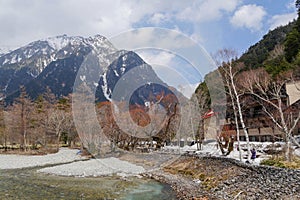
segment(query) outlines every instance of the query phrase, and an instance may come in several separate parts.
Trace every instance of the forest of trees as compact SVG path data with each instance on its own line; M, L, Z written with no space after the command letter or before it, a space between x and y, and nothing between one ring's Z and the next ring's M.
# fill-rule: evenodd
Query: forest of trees
M38 96L38 98L34 100L30 99L27 94L24 87L20 87L20 92L21 90L20 96L16 99L12 105L4 106L4 100L1 100L0 134L0 142L1 148L5 150L14 149L20 149L24 151L37 149L43 147L46 151L57 150L58 149L62 140L66 145L73 146L77 138L77 134L73 123L71 109L71 101L70 97L65 97L57 100L48 88L45 94Z
M242 55L238 60L246 66L242 69L247 71L247 70L259 68L263 67L270 74L274 77L289 70L293 69L295 74L299 78L300 76L298 67L300 63L300 34L299 5L299 1L296 1L296 7L298 11L298 18L292 22L285 26L281 26L271 31L263 37L261 41L254 45L249 48L247 52Z
M110 142L111 151L115 151L118 148L129 150L135 150L138 144L148 142L150 147L156 142L155 148L163 146L165 142L169 142L175 137L179 124L180 110L176 96L172 94L165 95L161 94L156 97L157 101L166 111L166 116L162 124L155 125L146 129L147 133L144 133L146 137L141 137L134 127L129 127L128 119L132 119L138 126L145 127L150 123L150 119L156 115L151 116L150 110L156 102L154 102L148 107L136 105L130 105L129 113L125 112L120 112L118 117L122 119L122 122L126 128L122 127L116 123L116 120L112 112L112 102L101 102L92 104L96 110L98 119L96 119L102 129L97 131L97 127L93 127L92 119L84 118L84 112L80 112L84 129L79 132L75 125L72 110L72 95L57 99L48 88L45 93L34 100L30 99L26 92L24 87L20 87L20 96L16 99L12 105L5 106L4 100L1 100L0 127L0 148L5 151L13 149L23 150L21 151L38 150L46 152L52 151L56 151L63 145L71 147L85 148L92 154L100 154L99 147L101 143L101 130ZM80 108L81 111L85 109L87 105L82 104ZM123 102L118 103L122 106Z

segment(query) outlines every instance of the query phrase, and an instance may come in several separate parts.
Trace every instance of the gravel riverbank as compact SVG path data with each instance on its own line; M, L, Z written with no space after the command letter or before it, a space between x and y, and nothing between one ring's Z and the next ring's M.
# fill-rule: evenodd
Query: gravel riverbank
M296 200L300 199L300 170L294 170L284 169L269 167L248 165L229 159L213 157L201 157L193 158L183 156L161 170L154 171L145 175L147 176L171 185L176 192L179 199L214 199L227 200L236 199L259 200L263 199L268 200L280 199L287 200Z
M173 188L177 195L178 199L199 199L203 200L207 199L230 200L234 199L257 200L274 200L278 199L285 200L296 200L300 199L300 170L285 169L247 164L242 163L236 160L222 157L206 157L200 155L196 157L190 156L183 156L168 154L153 153L145 154L135 154L131 153L119 158L130 161L143 166L147 171L144 176L169 184Z
M109 157L111 158L97 159L92 159L85 161L80 161L67 164L50 167L40 169L39 172L64 176L89 177L93 176L93 177L113 175L126 176L135 176L141 174L145 172L144 168L128 162L117 159L119 158Z
M0 169L15 169L31 167L42 166L52 164L56 164L72 162L78 160L87 159L77 154L78 150L74 149L62 148L58 152L54 154L42 155L27 155L5 154L0 154Z

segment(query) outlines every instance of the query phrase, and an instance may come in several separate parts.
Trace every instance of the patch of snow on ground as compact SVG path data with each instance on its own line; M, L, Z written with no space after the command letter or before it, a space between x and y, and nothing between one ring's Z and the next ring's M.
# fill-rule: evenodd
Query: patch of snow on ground
M13 169L24 168L29 167L42 166L50 164L57 164L71 162L77 160L81 160L84 158L79 155L77 155L78 151L78 150L73 149L61 148L58 153L45 155L32 156L22 155L8 155L0 154L0 169Z
M122 161L117 158L111 157L110 158L98 159L93 159L86 161L80 161L68 164L45 168L38 170L38 172L66 176L88 177L91 176L97 177L98 176L111 175L116 174L122 176L128 176L137 175L141 173L145 172L144 168L130 163L126 161Z
M202 149L201 150L197 150L197 144L196 144L192 146L185 146L180 148L180 152L183 153L195 152L197 154L209 156L217 156L231 158L237 160L239 160L239 152L237 149L237 142L234 143L234 150L227 156L222 155L222 154L217 142L209 142L209 143L202 145ZM270 157L271 156L265 153L264 152L265 149L270 147L273 143L269 142L250 142L250 149L255 148L257 153L257 158L251 161L252 164L259 165L261 161ZM247 160L247 147L246 142L240 142L241 147L242 151L242 162L246 162ZM162 150L172 152L179 151L179 147L177 146L167 146ZM277 142L273 144L277 144L280 146L276 148L278 149L282 148L283 143ZM299 153L300 155L300 151L299 149Z

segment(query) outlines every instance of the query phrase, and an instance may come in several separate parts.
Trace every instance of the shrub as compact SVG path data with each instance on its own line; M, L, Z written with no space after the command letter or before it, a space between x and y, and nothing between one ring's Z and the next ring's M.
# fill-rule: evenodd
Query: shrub
M276 158L271 158L261 161L261 165L271 166L283 168L300 169L300 160L296 158L294 158L291 162L285 161L284 161L283 157L280 157Z
M271 159L268 159L261 161L260 165L261 163L261 165L272 166L276 167L285 168L285 166L283 162L279 159L275 159L269 158Z

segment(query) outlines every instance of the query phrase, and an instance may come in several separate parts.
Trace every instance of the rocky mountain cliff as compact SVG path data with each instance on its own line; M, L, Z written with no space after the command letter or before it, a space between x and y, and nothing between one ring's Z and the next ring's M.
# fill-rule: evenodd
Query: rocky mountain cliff
M152 87L146 86L141 90L152 90L147 92L141 92L135 93L135 97L132 98L141 103L147 99L146 94L152 94L164 92L169 94L168 86L161 81L157 76L150 65L147 64L134 52L116 49L105 37L98 35L93 37L85 38L77 36L75 37L70 37L65 35L53 37L33 42L25 46L0 56L0 93L6 98L7 102L12 102L19 94L20 85L24 85L29 96L34 99L39 95L45 92L48 86L58 98L72 93L74 82L78 71L92 53L97 68L96 72L90 69L86 69L85 75L80 78L82 82L87 82L92 87L96 87L96 99L99 101L105 101L110 100L113 91L116 84L124 74L134 68L139 67L135 72L134 77L129 80L125 80L125 84L137 84L141 80L147 81L151 86L152 82L159 83ZM96 77L97 81L89 82L90 77Z

